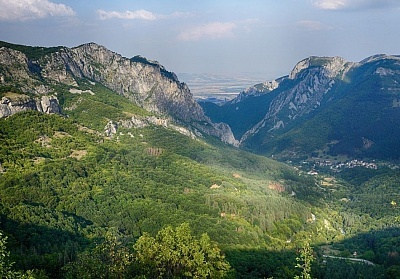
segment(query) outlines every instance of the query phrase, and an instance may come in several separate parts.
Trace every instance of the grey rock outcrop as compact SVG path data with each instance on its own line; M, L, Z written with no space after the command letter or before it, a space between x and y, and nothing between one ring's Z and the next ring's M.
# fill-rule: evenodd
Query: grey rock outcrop
M123 120L118 123L118 125L128 129L137 128L143 128L152 125L160 126L174 130L193 139L201 135L186 128L182 126L175 125L173 120L169 118L164 118L153 116L133 116L128 120ZM107 129L110 123L106 127L106 131L110 129Z
M0 101L0 118L7 117L19 112L31 110L36 110L48 114L60 114L60 109L57 97L55 96L40 96L36 98L31 98L26 95L21 94L16 96L10 97L3 97Z
M104 133L106 137L112 138L117 132L118 125L112 121L109 121L105 127L104 129Z
M147 60L144 58L138 61L126 58L103 47L94 43L90 43L71 49L63 49L62 51L53 53L47 58L40 63L43 70L43 76L56 82L61 82L69 84L75 84L75 78L87 78L91 80L102 84L114 91L126 97L140 106L149 111L161 114L168 114L185 122L196 121L210 121L204 114L201 108L195 101L186 84L179 82L175 75L166 71L159 63Z
M350 63L339 57L310 57L297 63L287 78L292 80L294 85L283 91L271 102L267 113L264 118L245 133L241 138L241 142L245 141L250 136L258 132L261 128L265 128L270 131L283 128L288 123L318 108L325 97L338 80L342 80L348 71L358 64L356 63ZM278 83L275 89L279 87Z
M281 77L281 78L271 81L267 81L263 83L257 84L246 89L238 94L234 99L230 101L231 104L235 104L240 102L244 100L249 97L256 97L261 95L266 94L278 88L280 83L287 77Z
M133 128L142 128L151 125L161 126L165 128L169 128L189 137L193 138L201 137L201 133L196 129L192 130L184 127L181 125L176 125L172 118L165 118L152 116L142 117L137 116L133 116L131 119L122 121L117 124L110 122L106 125L105 130L106 135L112 137L116 132L116 128L119 126L130 129ZM228 124L223 123L213 123L213 126L210 125L210 130L205 132L208 134L215 133L215 131L221 131L213 135L219 138L224 142L228 143L234 146L238 146L239 142L233 137L233 134ZM205 130L204 126L200 126L204 131Z
M337 57L329 58L323 57L324 58L310 57L298 63L288 77L293 80L297 79L298 83L293 87L280 94L272 103L266 118L275 118L275 122L281 120L285 122L285 119L276 118L282 109L288 109L289 113L284 116L290 119L295 119L300 116L308 113L312 110L319 106L325 94L327 94L335 83L335 79L337 78L341 79L350 67L344 59Z
M46 96L41 96L41 98L36 100L36 104L37 110L44 113L49 114L53 113L54 114L60 114L61 112L59 104L57 97L53 95L49 96L45 95Z
M219 138L223 141L230 144L237 144L231 131L226 125L213 123L204 113L202 109L194 99L186 84L180 82L174 73L168 71L157 62L139 56L129 59L94 43L90 43L73 48L59 47L54 52L50 52L33 61L21 52L5 47L0 48L0 82L4 85L11 85L17 83L22 85L20 89L24 92L39 95L50 95L54 92L48 84L61 84L69 86L78 86L78 79L87 79L101 84L127 98L139 106L158 115L166 115L171 117L178 123L191 126L200 131ZM48 112L60 111L54 100L41 97L36 106L39 111ZM34 107L34 103L26 106ZM3 111L8 110L3 105Z
M29 60L26 55L19 51L4 47L0 47L0 85L9 85L13 86L17 84L23 92L33 94L49 94L51 91L49 87L45 85L41 79L40 72L40 67L34 62Z

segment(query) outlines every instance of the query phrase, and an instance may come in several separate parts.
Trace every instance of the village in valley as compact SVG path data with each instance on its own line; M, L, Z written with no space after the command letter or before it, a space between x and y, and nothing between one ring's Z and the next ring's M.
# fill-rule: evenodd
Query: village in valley
M331 159L327 159L311 157L311 158L296 163L292 161L287 161L285 162L297 166L295 168L306 172L310 175L317 175L321 172L332 172L336 173L340 172L345 169L360 168L364 168L373 170L377 170L384 167L389 168L393 170L400 168L399 164L390 163L386 162L382 162L374 160L370 161L358 159L347 159L338 160L337 158Z

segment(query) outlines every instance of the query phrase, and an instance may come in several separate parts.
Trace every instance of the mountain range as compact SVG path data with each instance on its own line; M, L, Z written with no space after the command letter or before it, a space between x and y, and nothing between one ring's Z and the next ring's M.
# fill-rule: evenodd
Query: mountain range
M400 156L399 126L400 122L400 56L386 55L375 55L357 63L349 62L339 57L309 57L299 62L288 75L269 82L257 84L240 93L235 99L220 106L210 103L201 103L207 115L214 121L220 121L228 124L242 147L262 154L285 158L303 158L311 155L346 156L350 158L363 158L389 160L398 160Z
M186 84L180 82L175 74L168 71L156 61L152 61L140 56L127 59L94 43L86 44L72 49L64 47L45 48L37 47L23 53L24 47L3 42L0 55L1 69L0 79L2 86L13 86L20 84L19 90L25 95L3 97L0 107L0 116L3 117L26 108L31 108L46 112L60 112L56 91L48 85L58 83L71 87L72 92L78 86L77 81L83 78L99 83L127 98L144 109L156 114L165 116L177 124L181 123L193 131L218 137L224 142L265 155L279 157L303 158L310 155L346 156L350 158L363 158L389 160L397 160L400 156L398 136L400 120L399 56L383 55L375 55L357 63L349 62L339 57L309 57L299 62L288 75L275 80L254 85L242 92L234 99L222 105L218 105L208 102L196 103Z
M289 75L251 87L223 106L196 102L186 84L157 62L140 56L126 58L94 43L73 47L32 47L0 42L0 230L8 239L7 249L16 269L29 271L37 278L145 278L144 271L154 269L151 261L145 267L137 260L135 245L142 236L155 236L164 229L189 224L194 236L208 235L213 244L218 244L231 267L228 278L293 278L302 272L295 267L299 252L311 242L316 259L312 269L314 278L347 278L356 274L368 278L394 278L400 269L399 227L400 206L398 165L378 165L357 160L346 163L339 172L306 163L312 157L325 159L337 157L397 160L398 89L399 57L378 55L357 63L347 62L340 58L310 57L298 63ZM368 266L339 259L353 257L354 253L373 264ZM302 160L286 164L254 153L273 156L279 159Z

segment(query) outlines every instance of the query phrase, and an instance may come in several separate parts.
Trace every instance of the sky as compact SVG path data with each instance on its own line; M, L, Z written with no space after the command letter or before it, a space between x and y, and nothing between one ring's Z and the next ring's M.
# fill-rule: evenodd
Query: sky
M255 73L276 78L289 73L298 61L310 56L340 56L349 61L356 62L375 54L400 54L400 0L184 0L35 0L0 0L0 40L18 44L37 46L61 46L73 47L90 42L95 42L125 57L142 55L149 59L158 61L170 71L177 73L199 73L222 74Z

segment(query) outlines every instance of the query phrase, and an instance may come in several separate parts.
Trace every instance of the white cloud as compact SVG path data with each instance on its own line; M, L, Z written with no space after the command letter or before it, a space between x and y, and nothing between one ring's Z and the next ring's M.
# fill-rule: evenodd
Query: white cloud
M399 0L321 0L315 1L313 1L314 6L320 9L329 10L357 10L372 9L394 7L399 6Z
M117 19L140 20L145 20L150 21L162 19L172 18L183 17L187 17L188 13L175 12L171 14L167 15L157 14L151 12L143 9L139 9L141 10L131 11L127 11L123 12L113 11L97 10L97 14L101 20L106 20L115 18Z
M1 9L0 16L0 21L20 21L43 18L51 16L74 16L75 14L74 10L70 7L63 4L54 3L48 0L0 0L0 5Z
M101 20L105 20L114 18L121 19L129 19L133 20L134 19L145 20L149 20L149 21L158 19L157 18L157 16L151 12L146 10L140 9L142 10L132 11L119 12L117 11L110 11L98 10L97 13L99 17Z
M216 38L229 37L233 36L233 30L237 27L235 23L229 22L224 23L222 22L214 22L194 27L183 32L179 35L179 39L189 41L195 41L204 38Z
M332 27L318 21L302 20L304 21L301 21L297 22L297 26L302 29L318 31L321 30L328 30L332 29Z
M346 6L345 2L341 1L333 0L325 0L323 1L319 1L314 3L315 6L321 9L333 10L342 9L346 7Z

